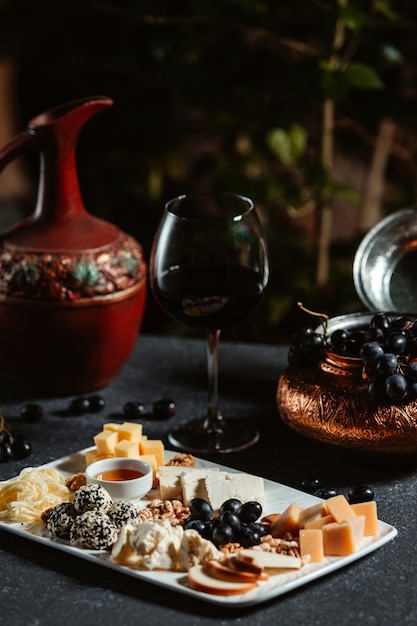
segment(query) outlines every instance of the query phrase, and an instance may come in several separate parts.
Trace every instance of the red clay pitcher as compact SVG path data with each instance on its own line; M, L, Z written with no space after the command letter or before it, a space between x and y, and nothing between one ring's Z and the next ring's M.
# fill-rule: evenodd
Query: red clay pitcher
M146 297L146 266L140 245L114 225L89 214L84 207L79 188L75 154L78 135L85 122L97 112L112 105L113 101L105 96L93 96L59 106L32 119L27 128L0 151L0 171L13 159L29 149L40 152L40 173L37 203L34 213L0 235L0 358L19 384L39 395L79 394L105 386L117 376L131 353L141 327Z

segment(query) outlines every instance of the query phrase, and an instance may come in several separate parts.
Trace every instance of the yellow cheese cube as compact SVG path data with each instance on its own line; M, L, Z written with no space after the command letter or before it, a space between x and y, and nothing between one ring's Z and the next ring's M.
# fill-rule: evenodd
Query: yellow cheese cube
M85 461L87 467L89 465L96 460L97 454L97 448L92 448L85 453Z
M125 439L138 442L142 439L142 424L127 422L123 423L105 423L103 426L103 430L108 431L106 430L117 432L119 441L121 441Z
M324 557L323 538L323 532L319 529L300 529L299 537L300 547L300 553L302 558L308 555L310 556L310 562L322 562Z
M109 430L115 432L117 432L119 429L121 425L120 423L105 423L103 426L103 430Z
M116 457L120 457L139 458L139 447L137 442L133 442L128 440L123 440L118 442L115 446L114 451Z
M331 515L327 515L322 517L306 522L304 526L305 529L320 529L325 525L334 522L334 520L332 516Z
M140 454L138 458L141 460L150 464L152 468L153 472L153 476L155 479L158 468L157 461L155 455L151 454Z
M139 446L141 455L155 455L158 468L160 465L164 465L164 446L162 440L154 440L149 439L140 442Z
M86 452L85 455L86 466L87 466L96 461L97 461L108 458L113 458L115 454L99 454L97 450L97 448L93 448L93 449Z
M293 501L284 511L278 518L274 523L271 529L271 533L272 537L277 538L281 537L287 532L297 534L299 529L298 518L299 520L300 509L297 504Z
M126 440L132 441L138 443L140 442L142 434L142 424L127 422L123 422L125 423L121 424L118 430L119 441Z
M306 508L300 511L298 521L300 529L301 528L305 527L307 523L318 519L326 515L327 515L327 509L326 502L324 501Z
M363 502L351 505L356 515L365 515L365 523L364 536L369 536L376 535L379 531L377 513L377 506L375 501L371 501L367 502Z
M118 440L118 436L117 433L109 430L104 430L93 437L97 450L98 455L113 455L115 446Z
M333 522L322 527L324 554L330 556L344 556L352 554L357 550L363 540L364 534L365 516L359 515L348 519L342 522Z
M332 515L336 523L337 522L342 522L348 518L353 517L355 513L351 506L344 495L340 494L329 498L326 501L327 510L328 514Z

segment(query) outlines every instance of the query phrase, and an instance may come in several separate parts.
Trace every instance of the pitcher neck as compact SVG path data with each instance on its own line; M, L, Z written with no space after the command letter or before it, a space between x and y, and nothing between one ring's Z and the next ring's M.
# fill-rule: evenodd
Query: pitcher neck
M33 217L35 221L47 219L51 220L67 219L76 213L80 214L86 212L82 199L79 184L76 162L76 149L79 133L86 122L99 111L113 104L113 100L104 95L80 99L57 107L32 119L29 124L30 132L39 137L41 145L39 187L37 203Z
M34 214L34 220L51 220L66 219L76 213L80 214L86 212L83 202L79 185L76 161L76 146L78 133L67 132L65 128L60 127L54 130L52 138L46 142L40 154L40 163L39 184L37 202Z

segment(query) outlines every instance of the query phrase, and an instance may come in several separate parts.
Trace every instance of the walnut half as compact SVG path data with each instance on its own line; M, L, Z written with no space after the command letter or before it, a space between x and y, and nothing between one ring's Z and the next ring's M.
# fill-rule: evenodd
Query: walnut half
M77 491L80 487L85 485L86 483L86 477L85 473L81 472L72 475L66 479L65 484L68 489L73 492Z
M168 466L176 466L191 467L195 467L196 463L196 459L193 455L184 453L180 453L176 455L165 464Z

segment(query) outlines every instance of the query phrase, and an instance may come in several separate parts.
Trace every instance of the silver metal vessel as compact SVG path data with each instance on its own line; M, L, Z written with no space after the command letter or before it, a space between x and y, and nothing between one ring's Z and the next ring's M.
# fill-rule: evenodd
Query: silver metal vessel
M353 275L355 287L358 295L366 307L372 311L384 311L417 313L417 208L407 208L392 214L379 222L375 227L370 230L361 242L356 252L353 267Z

